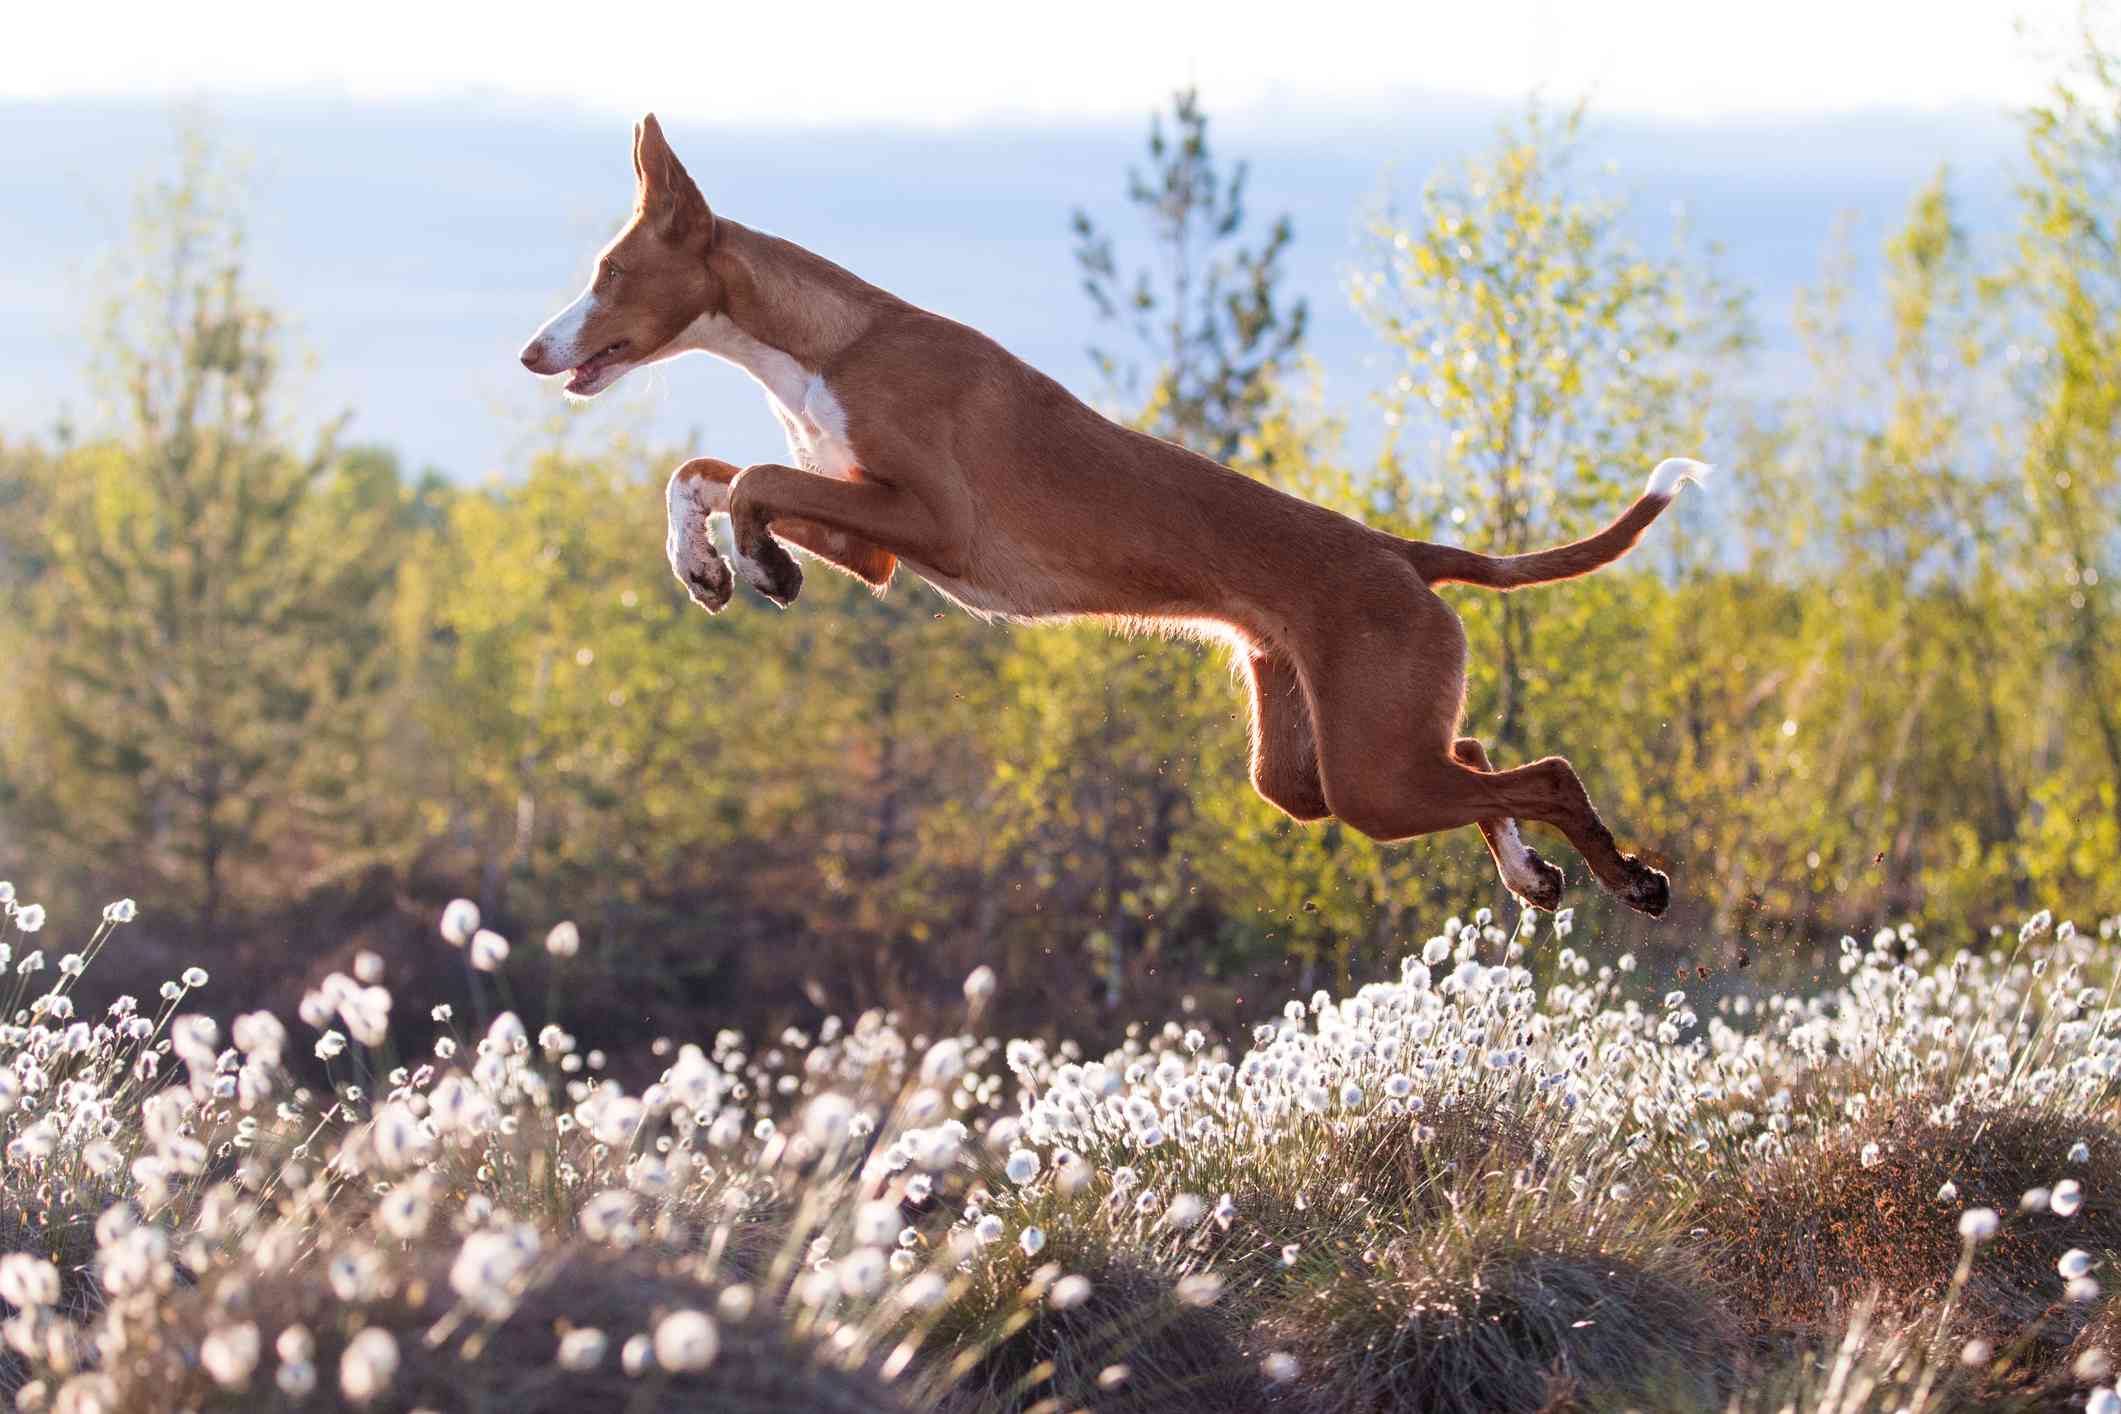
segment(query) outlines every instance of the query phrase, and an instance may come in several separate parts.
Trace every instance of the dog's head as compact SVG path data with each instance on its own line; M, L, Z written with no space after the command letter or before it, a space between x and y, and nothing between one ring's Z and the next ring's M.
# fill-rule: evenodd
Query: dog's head
M538 375L567 374L566 393L586 399L608 388L628 371L677 352L672 343L694 320L719 308L722 292L707 259L716 238L716 219L650 114L637 125L633 141L637 183L634 213L624 229L596 255L588 285L577 299L545 323L520 354L524 365Z

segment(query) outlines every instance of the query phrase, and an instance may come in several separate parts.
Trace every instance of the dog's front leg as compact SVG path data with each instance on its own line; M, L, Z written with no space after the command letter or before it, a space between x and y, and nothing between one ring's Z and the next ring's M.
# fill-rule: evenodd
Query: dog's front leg
M684 463L673 475L669 495L669 554L674 573L696 600L712 612L728 601L730 574L704 529L706 515L730 510L730 485L743 469L715 458L695 458ZM894 579L897 557L866 538L798 517L778 517L771 533L881 592ZM702 557L713 557L707 573L709 584L720 583L719 601L695 585L690 568L707 561Z
M801 570L775 537L800 528L874 547L951 576L964 561L963 538L952 534L922 499L902 487L875 480L838 480L771 463L749 467L731 484L729 507L739 574L765 597L785 607L800 592Z
M717 477L714 472L730 464L694 458L672 473L666 488L666 551L672 571L694 602L711 614L725 607L733 590L732 572L714 542L709 523L710 514L728 510L728 477Z

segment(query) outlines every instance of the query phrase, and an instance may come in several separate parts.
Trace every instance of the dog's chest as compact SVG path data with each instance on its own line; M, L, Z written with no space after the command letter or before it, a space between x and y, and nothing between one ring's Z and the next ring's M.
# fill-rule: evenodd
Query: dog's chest
M768 396L783 426L795 464L805 470L840 479L850 479L856 474L857 462L847 435L845 411L820 375L809 375L793 405L769 386Z
M689 344L742 367L763 387L772 410L784 428L792 461L806 471L849 480L858 466L848 438L846 412L823 378L785 352L751 337L722 316L705 316L686 335Z

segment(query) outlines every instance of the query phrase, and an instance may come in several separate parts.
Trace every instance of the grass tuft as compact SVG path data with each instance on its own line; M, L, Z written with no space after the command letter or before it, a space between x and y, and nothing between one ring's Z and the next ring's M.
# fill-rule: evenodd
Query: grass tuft
M1885 1318L1917 1314L1942 1302L1964 1252L1956 1220L1965 1209L1987 1206L2002 1216L1997 1235L1982 1246L1954 1307L1953 1337L1988 1339L2038 1375L2051 1374L2092 1318L2093 1306L2067 1299L2057 1263L2073 1247L2103 1256L2121 1249L2121 1210L2091 1177L2097 1164L2121 1155L2121 1134L2089 1117L2063 1127L2037 1110L2009 1109L1938 1116L1932 1103L1908 1098L1884 1107L1858 1125L1713 1187L1694 1217L1732 1249L1728 1281L1755 1334L1801 1335L1829 1331L1845 1323L1858 1303L1875 1297ZM2072 1216L2022 1209L2023 1198L2073 1176L2086 1186L2087 1196ZM2092 1158L2073 1163L2070 1152L2081 1142Z
M2121 975L2088 938L2041 915L2006 949L1936 960L1905 930L1843 945L1841 985L1814 997L1723 995L1705 1017L1683 989L1658 992L1615 963L1453 919L1388 981L1286 1004L1276 1020L1228 1041L1169 1021L1098 1057L1049 1038L977 1035L994 979L969 978L965 1030L928 1036L881 1011L763 1038L634 1038L662 1073L635 1094L565 1027L497 1010L473 1026L389 991L380 958L322 978L290 1023L263 1011L221 1021L199 1007L208 972L188 967L145 1009L131 996L90 1003L83 978L130 911L117 909L45 987L29 936L0 1009L0 1379L23 1414L260 1410L936 1410L951 1414L1652 1410L1675 1414L2111 1408L2121 1315L2099 1289L2121 1245L2121 1207L2105 1177L2121 1153ZM439 1032L413 1057L398 1051L392 1013L419 1007ZM445 938L474 937L475 908L446 914Z
M1542 1410L1564 1400L1639 1390L1650 1371L1686 1371L1689 1395L1705 1401L1728 1387L1738 1328L1693 1259L1658 1224L1638 1222L1617 1203L1570 1203L1492 1172L1452 1188L1450 1212L1423 1228L1366 1253L1302 1263L1285 1291L1265 1309L1254 1332L1254 1345L1295 1356L1298 1371L1288 1408L1354 1414L1419 1408L1443 1414Z

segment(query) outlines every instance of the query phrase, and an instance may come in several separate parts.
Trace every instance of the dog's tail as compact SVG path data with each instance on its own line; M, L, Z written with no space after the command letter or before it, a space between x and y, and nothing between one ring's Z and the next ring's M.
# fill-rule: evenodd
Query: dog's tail
M1462 548L1409 540L1403 543L1416 568L1430 583L1462 583L1505 591L1582 576L1611 563L1627 553L1675 497L1682 482L1704 480L1712 468L1690 459L1672 458L1661 462L1652 472L1643 494L1610 525L1586 538L1554 548L1511 556L1492 556Z

